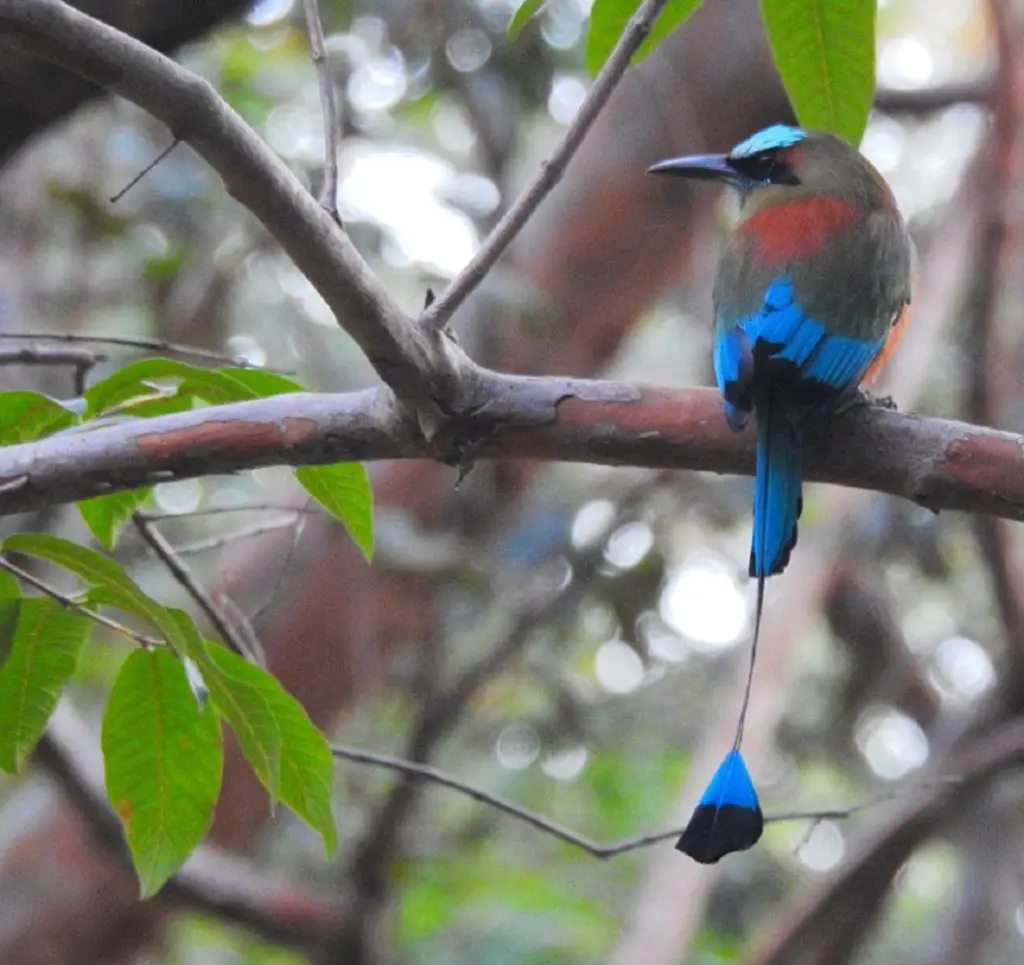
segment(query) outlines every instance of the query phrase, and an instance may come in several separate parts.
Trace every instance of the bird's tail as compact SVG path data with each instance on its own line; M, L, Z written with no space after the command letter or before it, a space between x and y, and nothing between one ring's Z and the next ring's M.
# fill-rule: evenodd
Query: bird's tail
M754 523L749 572L757 581L754 634L748 674L734 742L703 794L676 848L702 863L713 863L729 853L750 848L759 840L763 830L763 818L758 797L740 750L749 702L763 609L765 579L785 568L797 535L797 523L802 507L802 438L782 403L767 397L757 407L757 433Z

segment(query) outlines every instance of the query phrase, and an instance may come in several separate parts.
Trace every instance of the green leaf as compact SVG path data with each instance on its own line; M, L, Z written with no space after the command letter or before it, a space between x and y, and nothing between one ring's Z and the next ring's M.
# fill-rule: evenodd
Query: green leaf
M597 73L608 58L640 4L640 0L595 0L592 8L585 55L586 68L593 74ZM635 66L648 56L666 37L686 20L701 4L703 0L669 0L662 9L649 35L632 59L631 64Z
M148 396L133 396L121 407L121 414L129 417L148 418L185 411L193 407L194 397L176 393L172 395L166 394L152 394Z
M109 801L122 821L144 897L153 896L200 842L211 824L222 775L223 755L220 720L213 707L200 710L187 681L183 665L170 651L137 649L129 655L114 682L103 719L101 739Z
M36 392L19 390L15 391L0 392L0 445L11 445L34 440L78 422L74 414L55 400Z
M85 582L103 589L103 601L124 610L145 617L157 628L170 646L179 653L185 653L186 642L175 620L165 607L145 594L119 563L91 549L49 534L14 534L4 541L3 548L8 551L18 552L52 562L72 572Z
M299 702L286 691L272 675L212 641L207 641L204 653L195 655L210 691L211 701L234 731L244 755L272 799L279 799L321 835L329 855L337 848L337 834L331 807L333 780L333 760L326 738L314 725Z
M304 390L303 386L291 379L276 373L238 367L205 369L172 359L154 358L141 360L126 366L91 387L86 393L89 415L94 416L115 407L127 406L133 414L156 414L151 408L157 406L160 412L169 399L154 396L156 381L177 380L179 384L171 397L178 400L198 398L213 404L221 404ZM141 400L134 405L130 404L133 399Z
M373 494L365 467L359 463L338 463L333 465L300 467L295 470L295 478L324 508L343 523L346 529L368 560L372 558L374 546L373 513Z
M0 570L0 671L6 663L10 655L22 610L23 599L19 583L15 577L8 572Z
M152 487L142 487L137 489L112 493L79 501L77 505L84 519L97 541L110 551L116 547L122 529L135 511L148 497Z
M264 397L287 393L307 391L305 387L293 379L278 373L257 369L234 367L219 370L248 388L254 397Z
M204 369L177 360L164 358L141 359L124 367L89 388L85 393L89 415L93 416L137 397L147 398L153 395L154 381L176 379L188 385L187 394L198 396L212 402L236 401L254 397L251 391L231 377L218 370Z
M75 671L80 653L94 624L90 618L75 610L65 609L49 598L25 598L18 601L2 600L3 605L20 604L9 654L0 671L0 768L11 773L19 771L40 738L65 686Z
M515 40L521 33L531 18L539 11L547 0L524 0L516 11L507 29L507 34L511 40Z
M164 252L160 254L153 255L146 259L143 269L143 275L147 280L155 282L171 282L175 280L183 267L187 250L183 245L174 245Z
M280 685L265 671L208 640L205 659L197 659L214 705L233 730L244 755L272 799L280 799L281 733L274 707L276 696L274 689L281 690Z
M18 624L22 609L23 598L19 596L1 596L0 601L0 670L5 665L8 659L13 645Z
M872 103L875 84L876 0L761 0L762 11L775 61L801 125L838 133L855 146L860 143Z
M197 665L215 706L234 731L244 755L273 800L280 797L280 777L281 735L272 708L268 702L264 678L270 679L272 687L281 688L276 680L265 671L211 641L204 640L187 612L179 609L170 608L188 642L188 652Z
M331 807L333 783L333 759L327 739L311 722L302 707L282 689L282 695L290 700L286 703L282 701L277 707L282 743L280 780L280 800L322 836L327 855L334 854L338 845L337 831Z

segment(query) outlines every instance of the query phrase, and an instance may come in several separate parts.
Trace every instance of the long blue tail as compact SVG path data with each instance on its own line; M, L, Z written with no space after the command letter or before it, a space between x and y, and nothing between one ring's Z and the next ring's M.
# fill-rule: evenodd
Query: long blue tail
M797 523L802 507L802 437L790 419L783 403L768 396L758 400L756 407L757 429L756 468L753 535L749 572L757 581L754 634L749 669L734 742L703 794L676 848L701 863L714 863L726 854L750 848L759 840L763 830L763 818L757 794L740 750L749 703L763 609L765 579L785 568L797 537Z
M753 538L749 570L750 575L760 579L781 572L786 565L797 538L797 521L802 508L803 440L790 418L785 405L779 400L767 396L758 403L756 411L757 433Z

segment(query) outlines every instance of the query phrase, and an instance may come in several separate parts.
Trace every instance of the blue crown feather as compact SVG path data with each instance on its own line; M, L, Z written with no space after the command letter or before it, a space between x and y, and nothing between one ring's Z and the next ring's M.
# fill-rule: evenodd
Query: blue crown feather
M730 158L743 158L750 157L765 151L788 147L802 140L807 136L805 131L792 125L776 124L757 132L735 146L729 154Z

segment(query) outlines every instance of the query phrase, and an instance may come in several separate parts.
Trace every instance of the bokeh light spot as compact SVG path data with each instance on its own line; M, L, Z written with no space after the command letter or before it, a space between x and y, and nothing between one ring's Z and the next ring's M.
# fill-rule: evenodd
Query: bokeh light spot
M715 650L734 645L745 628L747 618L747 603L731 574L723 565L710 558L704 558L683 566L671 575L659 602L660 614L667 625L692 641L700 649Z
M614 694L627 694L637 689L644 681L644 666L638 654L626 644L617 640L610 640L599 647L595 656L595 673L598 683L606 692Z

